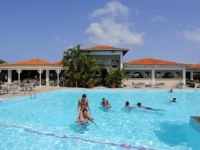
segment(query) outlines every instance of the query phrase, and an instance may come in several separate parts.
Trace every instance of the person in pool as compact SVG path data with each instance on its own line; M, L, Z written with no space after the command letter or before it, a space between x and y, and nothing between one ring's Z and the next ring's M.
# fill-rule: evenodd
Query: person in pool
M83 110L86 109L90 111L87 113L89 119L90 118L92 121L93 119L90 114L91 111L90 110L88 99L86 98L86 94L83 94L81 99L78 100L78 104L76 114L77 115L79 111L79 115L76 121L74 122L79 122L83 117Z
M126 101L124 108L127 109L128 109L137 108L135 107L129 106L129 101Z
M87 125L88 124L88 120L93 123L97 126L95 122L93 121L94 120L89 117L88 116L88 110L87 109L83 109L82 113L83 111L82 115L84 116L79 120L80 125Z
M106 100L105 108L106 107L107 108L111 108L111 106L108 100Z
M106 105L106 99L104 98L102 98L102 102L99 104L102 105L104 108Z
M173 97L173 100L169 102L177 102L175 97L174 99Z
M165 109L155 109L150 107L142 106L140 102L137 103L138 108L141 108L149 110L160 111L165 111Z

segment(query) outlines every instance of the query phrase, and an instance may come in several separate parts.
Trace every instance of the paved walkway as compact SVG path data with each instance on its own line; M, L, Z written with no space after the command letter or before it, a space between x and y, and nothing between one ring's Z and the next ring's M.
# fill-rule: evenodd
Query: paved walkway
M109 88L101 86L98 86L91 89L87 88L79 88L73 87L75 88L64 87L60 87L44 86L37 86L34 91L35 91L36 94L41 93L49 92L53 91L62 90L170 90L170 88L169 87L157 88L144 87L140 88L125 87L123 88ZM16 93L9 92L8 94L0 95L0 100L4 100L10 98L18 97L23 96L29 95L31 94L27 91L23 92L25 91L16 91ZM190 88L186 87L182 89L181 90L200 90L200 88ZM180 89L175 88L172 90L180 90ZM31 93L32 94L34 94L32 90Z

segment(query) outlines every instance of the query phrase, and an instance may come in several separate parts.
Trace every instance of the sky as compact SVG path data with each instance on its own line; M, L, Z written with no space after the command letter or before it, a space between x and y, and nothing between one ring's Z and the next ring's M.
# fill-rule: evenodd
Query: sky
M51 62L61 61L64 51L81 43L81 48L103 45L111 46L119 48L127 48L131 50L124 56L124 62L145 58L151 58L177 62L195 64L200 64L200 0L0 0L0 59L9 62L15 62L38 58Z

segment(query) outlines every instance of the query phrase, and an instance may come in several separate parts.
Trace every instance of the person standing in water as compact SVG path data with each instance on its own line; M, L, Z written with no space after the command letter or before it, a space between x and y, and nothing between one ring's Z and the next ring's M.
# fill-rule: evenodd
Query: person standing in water
M83 117L83 110L86 109L90 112L87 113L87 117L91 120L93 120L93 119L90 114L91 114L91 113L88 100L86 97L86 94L83 94L81 99L78 100L78 104L76 112L76 116L77 115L79 111L79 115L76 121L74 122L80 122L80 121Z

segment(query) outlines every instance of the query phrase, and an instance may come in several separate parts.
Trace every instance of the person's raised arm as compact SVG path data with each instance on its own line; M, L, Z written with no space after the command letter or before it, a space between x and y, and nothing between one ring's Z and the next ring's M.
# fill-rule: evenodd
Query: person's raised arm
M95 126L99 127L92 119L88 118L88 120L90 120L94 125L95 123Z

